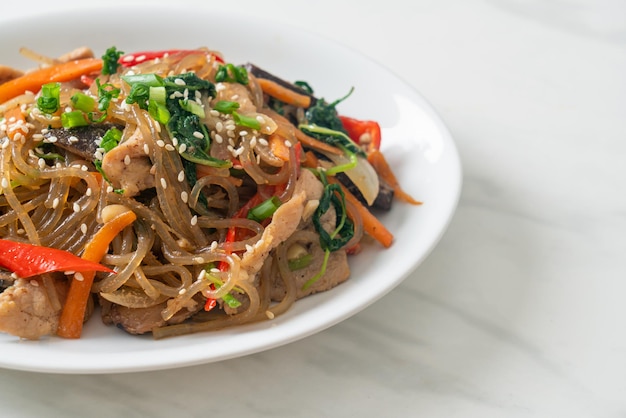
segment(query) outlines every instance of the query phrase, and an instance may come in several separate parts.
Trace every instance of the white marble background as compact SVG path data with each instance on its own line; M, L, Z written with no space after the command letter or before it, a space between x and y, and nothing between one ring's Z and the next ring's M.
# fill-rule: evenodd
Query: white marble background
M0 416L121 416L319 417L323 416L402 417L626 417L626 3L621 0L558 0L332 1L302 2L286 1L195 2L201 6L242 10L279 22L298 22L303 28L337 40L385 64L421 92L434 105L454 135L464 166L464 183L458 211L442 241L425 262L396 290L349 320L304 340L251 356L192 368L116 375L48 375L0 369ZM50 2L34 1L2 4L2 19L40 9L80 7L81 1Z

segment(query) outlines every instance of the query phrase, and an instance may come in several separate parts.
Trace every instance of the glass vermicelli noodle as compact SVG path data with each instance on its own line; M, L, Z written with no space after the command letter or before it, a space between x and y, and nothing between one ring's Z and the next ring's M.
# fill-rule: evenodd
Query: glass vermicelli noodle
M156 339L273 319L287 311L300 298L330 289L350 278L349 255L357 254L363 245L390 247L394 238L374 214L390 209L394 196L408 203L419 204L402 191L380 151L380 126L375 122L341 116L336 107L349 96L330 102L315 95L308 82L283 80L253 64L236 65L225 60L221 53L204 48L125 54L113 46L97 58L89 48L82 47L56 58L24 48L22 54L36 61L28 72L0 66L0 331L32 340L47 336L78 338L92 315L131 334L151 333Z

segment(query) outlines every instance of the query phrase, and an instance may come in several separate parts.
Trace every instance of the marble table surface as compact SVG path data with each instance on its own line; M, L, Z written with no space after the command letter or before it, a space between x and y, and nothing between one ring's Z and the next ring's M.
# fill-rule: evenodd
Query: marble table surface
M419 91L432 104L451 131L462 159L464 180L457 212L437 248L405 281L386 296L349 319L313 336L264 352L225 361L187 368L119 374L69 375L0 370L0 415L9 417L90 416L365 417L626 417L626 3L619 0L500 0L336 1L300 2L283 0L212 2L178 0L181 8L207 7L256 15L274 25L290 23L348 46L385 65ZM147 17L153 1L93 1L88 4L80 1L5 3L0 21L36 11L104 5L145 4Z

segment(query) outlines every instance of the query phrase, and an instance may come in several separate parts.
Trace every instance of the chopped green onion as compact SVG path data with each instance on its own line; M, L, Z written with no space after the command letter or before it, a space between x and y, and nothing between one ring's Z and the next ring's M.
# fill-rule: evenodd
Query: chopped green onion
M237 112L233 111L232 113L233 119L237 125L246 127L257 130L261 130L261 123L255 118L242 115Z
M319 272L304 283L302 290L306 290L307 289L311 286L325 274L327 267L327 266L331 250L327 249L326 248L323 261L322 266Z
M122 137L122 131L114 127L106 132L103 136L100 145L101 149L102 148L107 152L117 146Z
M64 128L70 128L88 125L88 121L85 118L83 112L79 110L67 112L61 114L61 123Z
M165 124L170 120L171 114L167 108L164 104L154 100L149 100L148 107L148 111L151 117L155 120L160 123Z
M331 176L347 171L356 167L358 163L358 159L356 154L347 150L343 146L339 146L349 158L349 162L344 164L333 166L325 170L326 175Z
M272 216L281 204L280 200L277 196L273 196L256 206L250 209L248 213L247 218L255 221L260 222Z
M149 100L151 100L161 104L165 104L166 102L167 95L166 90L164 86L150 86L149 89Z
M92 97L83 93L79 92L72 96L70 100L71 100L72 104L75 109L80 110L84 112L92 112L96 107L96 100Z
M294 271L302 269L308 267L311 263L313 259L312 255L310 254L305 254L297 258L288 260L288 266L291 271Z
M60 83L56 82L52 83L48 83L43 85L41 89L41 94L37 101L37 105L39 109L44 113L51 114L55 112L59 109L60 105Z
M227 101L221 100L223 101L218 101L215 105L213 109L221 113L228 114L230 114L239 108L240 106L238 102L231 101Z
M149 87L156 87L165 85L164 79L156 74L152 73L145 74L141 74L127 75L121 77L125 82L132 86L135 84L143 84Z
M203 106L196 102L197 101L189 100L179 100L179 104L181 108L191 113L196 115L201 118L205 118L205 112Z

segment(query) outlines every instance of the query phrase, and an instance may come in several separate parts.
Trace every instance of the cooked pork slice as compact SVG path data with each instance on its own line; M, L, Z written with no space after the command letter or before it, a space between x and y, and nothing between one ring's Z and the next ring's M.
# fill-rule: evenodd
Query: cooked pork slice
M243 254L241 264L242 270L246 272L250 277L256 274L261 268L265 260L271 251L295 232L302 219L305 208L308 202L318 199L321 195L323 187L314 174L307 170L303 170L297 182L292 198L280 206L273 215L272 220L265 229L260 240Z
M305 268L291 272L296 282L296 299L302 298L311 294L326 291L334 287L347 280L350 274L350 270L347 259L347 253L343 250L339 250L330 253L330 254L325 274L307 288L303 289L304 285L309 279L318 274L322 267L322 259L316 260L310 265ZM279 301L283 299L286 293L285 285L281 277L274 277L272 282L271 293L271 299L275 301Z
M19 77L23 75L24 73L23 71L10 67L4 65L0 65L0 84L10 81Z
M94 57L94 53L89 47L83 46L84 47L79 47L60 56L58 60L62 62L68 62L70 61Z
M155 183L155 177L150 171L152 167L151 159L145 154L144 147L145 142L138 128L129 138L105 154L102 163L102 168L115 188L123 189L126 196L134 196L143 190L154 187Z
M167 325L171 325L180 323L202 309L203 305L194 301L187 306L176 313L172 318L167 321L163 319L161 313L166 306L166 302L147 308L130 308L114 304L101 298L100 301L102 308L102 318L104 323L108 325L115 325L123 329L130 334L140 334L149 333L155 328Z
M44 336L56 334L60 314L60 310L55 310L51 304L45 289L36 280L24 279L16 279L13 284L0 294L0 331L26 339L36 340ZM60 299L64 301L68 286L64 281L57 281L56 284Z

